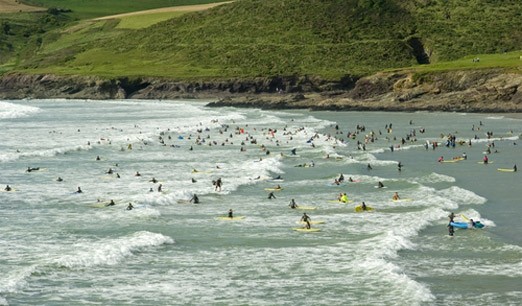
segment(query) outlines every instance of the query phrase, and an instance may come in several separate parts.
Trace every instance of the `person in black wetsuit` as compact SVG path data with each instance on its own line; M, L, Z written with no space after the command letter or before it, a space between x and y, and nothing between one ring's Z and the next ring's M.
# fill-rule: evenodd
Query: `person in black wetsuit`
M190 202L196 204L200 203L198 196L195 194L193 196L189 201Z
M447 217L449 217L449 221L448 226L447 224L449 236L453 236L454 234L454 228L452 224L450 223L454 222L454 219L455 215L452 211L449 216Z
M311 222L310 224L311 218L305 213L303 213L303 215L301 219L301 221L306 223L305 227L306 229L310 229L311 227Z

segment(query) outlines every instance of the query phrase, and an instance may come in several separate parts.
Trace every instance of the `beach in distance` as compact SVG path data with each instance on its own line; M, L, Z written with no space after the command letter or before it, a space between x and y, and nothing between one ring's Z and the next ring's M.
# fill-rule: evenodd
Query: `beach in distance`
M514 113L318 111L306 109L265 109L207 105L216 100L112 100L29 99L23 100L0 100L0 220L0 305L124 305L295 305L297 300L302 305L517 305L522 298L522 241L520 173L518 169L522 164L522 114ZM483 228L448 228L450 213L456 222L481 222ZM310 219L310 230L302 221L305 212ZM363 201L370 209L360 208Z

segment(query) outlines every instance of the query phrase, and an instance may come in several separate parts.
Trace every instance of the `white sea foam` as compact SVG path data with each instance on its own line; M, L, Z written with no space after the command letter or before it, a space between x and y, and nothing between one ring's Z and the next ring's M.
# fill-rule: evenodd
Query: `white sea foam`
M32 106L23 105L1 101L0 102L0 119L9 119L26 117L31 115L40 111L40 108Z
M112 239L104 239L94 242L82 242L71 246L71 250L53 261L54 264L72 269L102 265L114 265L119 263L125 258L133 255L133 253L149 247L156 247L165 244L171 244L175 241L171 238L160 234L143 231L128 236Z
M445 182L452 183L456 181L455 178L447 175L441 174L434 172L433 172L426 176L408 179L408 181L418 183L424 184L429 183L438 183Z
M457 186L453 186L443 190L441 190L437 193L444 198L450 199L460 204L467 204L465 205L474 204L482 204L486 203L487 199L478 195L471 191L461 188Z
M20 290L27 285L27 279L38 269L38 265L32 265L30 266L24 267L20 269L15 269L9 272L5 275L0 276L0 294L11 293L16 292Z

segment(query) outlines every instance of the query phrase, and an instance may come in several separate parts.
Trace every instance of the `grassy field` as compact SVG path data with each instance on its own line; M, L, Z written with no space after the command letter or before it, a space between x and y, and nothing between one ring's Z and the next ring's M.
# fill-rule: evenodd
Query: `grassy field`
M0 0L0 12L5 13L10 13L29 12L45 10L45 8L38 7L26 5L15 0Z
M24 0L25 3L36 6L47 7L54 7L71 9L73 16L79 19L89 19L104 16L139 11L167 7L213 3L223 1L217 0L130 0L128 1L116 0L42 0Z
M280 75L314 75L334 80L347 75L359 76L391 69L413 69L421 73L457 69L481 69L497 67L520 71L521 63L518 50L522 50L522 2L515 0L405 0L241 0L203 11L183 14L173 13L144 14L107 20L86 20L42 34L40 44L35 55L20 58L20 65L3 66L32 72L108 76L151 76L177 79L200 78L233 78ZM116 14L120 9L116 0L108 0L111 11ZM67 5L84 4L88 1L72 0ZM55 0L38 0L49 4ZM134 6L145 1L135 1ZM471 59L480 58L478 62Z
M121 20L118 25L117 28L122 29L140 29L148 27L160 22L183 15L186 12L157 12L159 13L145 14L135 15L118 18Z
M498 54L480 54L472 56L467 56L457 60L442 62L430 65L422 65L414 67L415 70L421 72L431 72L455 70L503 68L513 72L522 73L522 50L509 52Z

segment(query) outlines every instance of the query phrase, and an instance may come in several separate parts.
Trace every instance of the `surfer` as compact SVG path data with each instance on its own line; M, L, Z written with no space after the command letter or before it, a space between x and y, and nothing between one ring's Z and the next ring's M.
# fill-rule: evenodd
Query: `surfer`
M273 192L270 192L268 195L268 199L276 199L276 198Z
M354 182L354 181L351 176L350 178L349 176L348 181L350 182Z
M334 183L333 184L338 186L339 184L340 186L340 181L336 178L335 180L334 178Z
M349 201L346 193L340 193L338 200L340 202L347 203Z
M489 160L488 156L486 155L484 155L483 162L484 164L488 164Z
M26 171L27 172L37 171L41 169L38 167L33 168L29 167L28 168Z
M295 209L298 207L298 206L295 201L294 199L291 199L289 206L290 208Z
M371 164L368 163L367 168L367 170L372 170L373 169L371 165Z
M197 182L198 181L193 178L191 178L191 182L194 183L195 183Z
M517 172L517 166L516 163L513 167L514 172Z
M115 206L116 205L114 201L114 200L111 199L109 203L106 205L107 207L110 206Z
M448 232L449 236L454 236L454 231L455 233L454 227L451 222L450 223L449 222L447 226L448 228Z
M131 204L133 203L129 203L126 209L127 210L131 210L135 207Z
M61 182L64 180L60 177L59 176L56 180L56 181Z
M158 182L154 177L148 182L157 183Z
M402 171L403 164L399 161L397 165L398 166L398 170L399 172Z
M157 189L158 192L162 192L162 184L159 184L158 188Z
M339 176L340 177L336 180L340 183L342 183L344 180L344 175L341 173Z
M219 178L215 181L215 191L221 191L222 189L221 190L222 186L222 180L223 179Z
M450 224L452 222L454 222L454 219L455 215L452 211L448 216Z
M3 189L6 191L11 191L12 189L9 185L5 185L7 186Z
M109 168L107 172L105 173L108 174L113 174L113 172L112 168Z
M190 202L196 204L200 203L199 200L198 196L197 196L195 193L189 201Z
M382 182L380 180L378 183L378 186L376 187L380 188L384 188L384 186Z
M395 192L392 197L393 200L395 201L400 200L400 198L398 194L398 192Z
M80 186L78 186L76 193L81 193L84 191L82 191Z
M233 211L234 210L230 209L229 208L228 215L227 214L228 218L232 219L233 217Z
M364 201L363 201L361 205L361 209L364 211L368 210L367 209L367 207Z
M135 174L136 177L142 176L141 175L138 170Z
M441 155L438 159L438 161L439 163L444 161L444 157L442 156Z
M311 223L310 225L311 218L305 213L307 212L303 213L303 215L301 219L301 222L305 222L306 223L305 227L306 229L310 229L311 227Z

